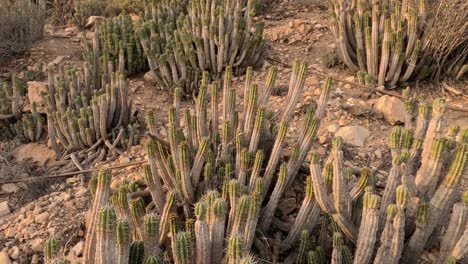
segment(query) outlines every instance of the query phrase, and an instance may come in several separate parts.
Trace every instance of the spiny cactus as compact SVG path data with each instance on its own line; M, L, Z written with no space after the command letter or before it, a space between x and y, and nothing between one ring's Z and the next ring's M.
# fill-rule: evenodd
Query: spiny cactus
M14 74L11 79L11 84L0 80L0 134L10 137L14 136L14 130L11 126L16 120L21 118L21 99L22 91L20 81Z
M52 146L59 156L65 152L69 152L75 166L88 166L102 160L107 153L113 153L121 154L120 148L127 149L137 143L137 126L133 123L132 112L132 102L128 97L128 83L121 74L112 71L98 80L92 80L90 70L86 62L81 72L72 66L60 65L58 72L49 68L48 85L48 93L44 95L46 106L48 131ZM98 81L100 86L93 85L94 81ZM107 152L102 146L110 150Z
M294 66L286 105L277 126L266 109L272 79L261 89L247 77L248 86L243 112L236 112L235 92L230 83L231 71L227 69L222 89L216 81L209 85L205 74L194 111L181 109L177 91L173 106L169 111L169 137L167 141L160 139L151 126L153 117L149 113L150 137L147 147L149 164L144 170L151 201L145 213L145 204L142 198L127 200L127 191L115 190L119 203L113 202L118 218L128 219L128 230L133 230L133 244L126 240L129 263L142 263L145 257L149 263L167 261L177 263L249 263L254 258L266 261L282 261L286 263L325 263L330 260L334 263L399 263L404 260L418 261L432 234L437 238L443 216L450 215L468 155L466 129L458 136L454 128L447 135L449 143L439 148L444 120L444 101L435 100L430 118L423 103L416 118L414 97L405 94L407 120L413 121L403 129L393 129L390 144L393 157L391 184L387 184L381 198L373 186L372 172L364 169L358 181L353 185L351 172L344 167L343 149L345 145L340 137L335 138L329 157L325 158L322 167L319 156L313 151L310 155L310 176L306 177L305 198L293 223L284 225L276 217L277 204L296 177L314 138L324 112L330 86L329 80L325 80L323 91L316 110L305 119L305 131L299 134L300 143L293 146L291 156L285 162L281 157L286 127L303 88L307 67L297 61ZM466 241L462 222L454 220L462 218L467 199L464 191L461 204L455 205L452 220L441 245L444 251L440 261L460 259L465 255ZM94 248L99 228L96 224L100 210L105 210L110 187L101 184L97 189L91 215L94 220L89 222L89 233L85 248ZM426 175L442 179L433 184L431 178L427 182L415 182L419 171L428 169L441 156L451 165ZM96 252L85 255L85 263L93 262L97 254L109 254L109 252ZM210 98L208 91L212 91L211 97L221 98L222 111L218 111L217 101ZM311 235L320 221L318 239L312 241ZM115 233L122 232L117 225ZM117 242L118 249L125 244ZM218 90L222 90L222 96L217 95ZM430 151L425 149L430 142Z
M124 13L116 17L107 19L100 24L96 25L92 43L89 46L85 44L84 49L84 56L93 70L91 72L98 75L102 74L109 77L113 72L107 65L112 65L112 69L127 76L143 71L147 68L147 62L142 48L140 42L139 37L134 30L132 19L129 14ZM100 68L102 72L96 71L96 68ZM86 44L86 38L84 37L85 42Z
M31 114L24 114L21 119L21 122L17 122L17 123L13 125L16 131L16 134L27 140L27 141L34 142L39 140L42 134L43 119L41 115L37 111L36 103L34 101L32 104Z
M268 223L273 218L279 199L285 193L285 188L293 182L310 148L324 112L330 89L330 79L325 80L322 94L316 111L310 113L309 122L305 122L304 140L296 146L294 157L281 165L278 180L275 180L280 159L287 127L304 86L308 66L296 61L291 79L290 93L284 112L280 118L281 122L280 130L275 129L271 114L267 114L266 105L276 77L276 69L272 69L264 86L252 83L252 69L247 80L247 97L243 112L236 112L235 91L231 86L231 68L226 69L223 88L216 81L208 85L208 75L204 74L194 113L181 109L175 97L174 106L169 111L169 138L167 142L150 138L147 148L148 152L149 166L144 167L145 176L155 210L159 216L131 213L131 228L139 229L144 224L142 235L135 233L135 239L142 239L145 249L145 256L154 260L153 256L169 256L175 263L219 263L224 259L229 263L252 263L251 255L264 243L257 236L261 226L266 235L272 228ZM318 206L314 205L310 179L308 179L308 198L301 207L302 217L319 217ZM296 243L302 230L312 228L316 221L312 220L306 224L297 223L294 228L296 233L287 238L290 243ZM218 101L210 99L208 91L213 92L212 97L221 98L222 114L217 116ZM118 205L116 213L125 217L123 206ZM268 217L261 215L261 207L268 208ZM149 113L150 134L155 131L151 127L153 117ZM129 201L131 211L135 201ZM93 206L93 216L99 210ZM95 243L90 239L86 247ZM158 223L159 229L149 223ZM89 261L94 257L89 255L85 257ZM271 257L266 254L261 256L267 259ZM308 248L304 248L304 259ZM165 197L162 190L168 190ZM289 246L281 251L290 250ZM221 89L222 96L217 95ZM180 119L185 121L181 126ZM151 249L157 252L146 252ZM175 92L176 97L181 93Z
M430 67L425 62L420 60L422 26L426 20L425 0L417 1L380 1L374 0L370 1L360 0L334 0L331 7L331 19L332 31L334 35L338 52L343 62L352 70L358 73L358 79L366 83L377 84L384 87L391 88L400 83L405 83L411 79L418 80L430 75Z
M332 152L323 169L318 165L318 157L313 153L311 157L311 174L315 199L323 211L330 215L341 230L351 241L357 242L354 263L369 263L374 253L376 237L380 237L380 244L374 263L398 263L403 259L417 262L434 231L439 230L436 226L443 225L443 216L449 214L458 188L461 176L466 169L467 150L466 129L457 137L458 129L451 129L446 137L443 133L445 104L443 100L436 100L432 108L432 116L429 118L427 105L423 102L419 104L418 118L415 110L417 103L414 96L409 96L409 91L405 91L406 129L394 128L390 138L390 147L393 158L392 166L387 183L383 192L382 206L380 210L370 209L368 204L375 195L372 187L367 187L362 195L365 186L360 179L355 187L350 188L345 180L342 162L341 140L335 138ZM360 225L354 219L357 215L362 215ZM457 235L450 235L456 239L464 232L459 230ZM452 163L446 168L442 168L442 163ZM461 258L465 252L461 251L456 258ZM453 247L453 242L447 242L447 247ZM379 224L374 224L376 214ZM372 211L372 218L367 218ZM360 204L365 206L360 210ZM349 195L347 190L351 190Z
M224 69L229 66L236 70L244 71L248 65L255 65L264 57L265 49L265 41L263 37L263 24L254 24L253 19L255 9L254 0L237 0L221 1L217 0L203 1L190 1L188 5L183 2L173 1L153 2L152 8L146 8L145 21L141 23L139 32L142 45L148 58L151 73L162 88L172 91L179 86L183 95L190 95L198 90L199 86L198 82L202 72L207 71L214 77L219 77Z

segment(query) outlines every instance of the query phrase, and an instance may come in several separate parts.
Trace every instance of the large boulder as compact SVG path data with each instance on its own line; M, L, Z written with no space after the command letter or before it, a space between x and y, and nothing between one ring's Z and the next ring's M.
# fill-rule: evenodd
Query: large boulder
M370 136L370 134L369 130L361 126L344 126L346 127L342 127L336 132L335 136L337 136L342 137L344 142L350 145L358 147L363 147L366 141Z
M46 146L35 142L34 143L24 144L20 146L13 151L13 156L17 161L24 162L33 162L42 167L51 166L56 163L56 153L52 150Z
M405 114L404 103L398 98L388 95L384 95L375 101L373 105L373 110L378 113L381 113L386 121L393 125L405 122Z

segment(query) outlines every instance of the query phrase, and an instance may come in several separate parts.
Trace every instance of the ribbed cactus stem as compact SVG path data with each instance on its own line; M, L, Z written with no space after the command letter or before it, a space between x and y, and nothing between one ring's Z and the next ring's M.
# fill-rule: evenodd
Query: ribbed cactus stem
M429 237L439 222L444 212L450 207L461 176L465 168L468 153L466 145L462 145L457 148L456 153L451 165L442 182L431 199L427 214L428 214L426 223L422 226L417 228L410 240L408 244L408 248L405 252L405 256L412 260L418 259L421 254L426 243Z
M208 264L212 263L212 246L210 238L210 234L209 227L205 219L209 216L206 215L208 214L207 209L205 204L200 202L195 205L195 214L197 218L195 225L196 249L196 263Z
M163 211L165 200L160 177L159 177L156 166L156 160L155 153L156 151L155 146L150 144L148 148L148 153L149 161L150 165L145 165L143 168L146 181L151 194L152 199L159 213Z
M159 246L159 240L160 220L156 215L152 214L148 214L146 215L145 215L143 220L144 230L143 240L145 249L145 254L148 255L157 255L160 253Z
M386 221L380 239L380 246L378 250L374 260L374 264L382 264L387 263L390 259L390 250L394 234L393 223L398 210L396 204L390 204L387 208L386 217Z
M304 199L295 221L292 227L287 236L283 242L286 244L293 244L299 237L300 232L305 228L308 222L312 223L312 225L308 225L309 230L313 229L314 226L317 221L320 214L320 207L314 199L314 195L313 191L312 180L309 176L306 180L305 198Z
M143 262L144 258L144 245L142 241L135 241L131 244L130 248L130 252L128 262L130 264L138 264Z
M265 232L267 231L269 227L273 217L284 187L286 182L287 170L287 166L283 163L280 167L280 169L277 182L263 213L262 218L260 225L260 229L264 231Z
M117 258L116 263L119 264L124 264L128 263L130 253L131 237L131 230L129 221L126 219L119 219L118 221L117 219L116 244L117 245L116 252Z
M115 210L111 207L106 206L101 208L98 214L97 229L96 248L96 254L95 263L103 264L108 263L115 263L116 261L115 247L116 239L116 217Z
M244 255L243 245L243 241L241 237L236 235L230 237L228 242L227 261L228 264L236 264L240 262Z
M90 220L88 223L88 227L86 237L86 241L84 249L83 258L83 263L92 263L95 261L96 247L96 225L94 225L98 219L98 215L100 208L106 205L109 197L110 186L112 175L110 170L106 170L99 173L97 183L96 193L94 199L92 208L90 212Z
M175 246L173 249L173 255L175 263L180 264L188 264L192 262L192 253L190 249L191 249L191 242L189 238L188 237L187 233L183 232L179 232L175 234L174 233L175 237L171 238L175 240Z
M334 232L333 235L333 249L331 263L334 264L339 264L343 263L343 257L342 253L343 243L343 235L339 232Z
M355 264L362 263L369 263L373 254L376 237L376 233L378 229L378 219L379 221L378 209L380 205L380 197L376 195L371 195L365 202L364 206L367 210L364 211L366 212L363 217L365 220L361 223L355 256L354 261Z
M223 250L225 229L226 213L227 215L226 206L226 202L221 198L219 198L214 201L210 214L210 239L212 247L212 257L211 259L213 263L220 263L223 257Z
M466 229L466 225L468 221L468 207L466 203L456 203L453 207L452 213L447 230L442 240L440 250L439 263L443 263L446 258L452 251L455 247L458 242L463 240L462 236L465 229ZM467 191L463 194L466 195Z

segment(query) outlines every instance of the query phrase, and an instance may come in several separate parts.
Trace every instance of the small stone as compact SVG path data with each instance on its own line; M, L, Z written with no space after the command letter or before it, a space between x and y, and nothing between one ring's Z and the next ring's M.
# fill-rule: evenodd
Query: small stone
M43 247L43 241L44 243L43 239L39 238L38 238L34 240L30 243L30 247L33 252L37 252L38 253L42 251Z
M88 189L84 187L83 187L79 189L78 189L75 194L76 197L78 198L86 196L88 192Z
M7 252L0 252L0 264L12 264L12 263L9 256Z
M35 223L42 224L48 221L50 214L49 212L45 212L40 214L35 217Z
M8 252L12 260L13 259L15 260L18 259L19 255L19 248L16 246L15 246L11 248Z
M333 133L331 134L335 134L338 131L340 127L336 124L332 124L327 127L328 132Z
M385 95L374 101L373 108L376 113L381 113L386 121L393 125L401 123L404 123L405 119L405 114L404 103L398 98L389 95Z
M381 150L377 149L377 151L376 149L374 153L376 157L376 158L381 159L382 158L382 154Z
M10 214L10 209L7 201L5 201L0 203L0 217Z
M84 244L81 240L80 242L75 245L72 250L73 250L74 255L78 257L80 257L81 256L83 252Z
M13 157L18 161L22 162L37 163L41 167L51 166L56 163L56 153L51 149L47 148L47 146L39 144L36 142L32 142L34 143L25 144L18 146L13 152Z
M342 127L336 132L335 136L339 136L343 138L344 142L353 146L362 147L363 147L366 140L370 137L370 133L369 130L361 126L345 126L347 127Z
M282 215L287 215L293 211L295 208L296 210L297 204L295 198L288 198L284 200L279 204L278 205L278 209L284 214Z
M18 192L20 188L16 184L12 183L7 183L2 186L2 191L9 194L16 193Z
M156 83L156 79L153 73L151 72L153 71L149 71L143 75L145 76L143 77L146 82L152 83Z
M38 254L34 254L32 257L31 262L31 264L39 264L39 256Z
M5 236L8 238L14 238L17 232L16 233L16 229L15 227L12 227L8 228L5 232Z

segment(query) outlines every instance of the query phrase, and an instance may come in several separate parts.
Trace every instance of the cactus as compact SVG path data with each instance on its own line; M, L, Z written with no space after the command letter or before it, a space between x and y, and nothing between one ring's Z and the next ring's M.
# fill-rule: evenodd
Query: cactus
M254 25L253 18L255 10L254 0L231 0L223 2L214 0L208 2L197 1L171 1L153 2L152 6L147 5L144 21L140 21L139 36L143 48L148 58L148 63L152 74L159 86L172 92L177 87L181 88L182 95L187 96L197 92L199 87L198 82L203 72L207 71L214 77L219 77L227 65L239 71L244 71L248 65L255 65L264 57L266 44L263 38L263 24Z
M60 250L60 246L59 242L56 238L52 237L48 239L47 239L44 245L44 263L53 263L58 260L59 260Z
M114 69L118 72L127 76L143 71L148 68L144 52L141 46L138 34L135 32L131 17L124 12L116 17L106 19L104 22L96 26L95 33L93 37L93 43L84 47L84 57L87 62L95 67L99 64L104 66L100 67L100 72L92 72L109 76L113 72L108 69ZM86 45L85 33L83 34L83 39ZM100 60L97 63L96 59Z
M353 71L358 72L358 79L367 79L365 83L372 83L376 82L379 86L391 88L398 84L405 83L411 79L421 79L429 74L422 71L425 65L424 60L420 60L422 27L418 26L425 22L425 1L364 1L338 0L332 2L330 13L332 29L336 44L338 53L344 63Z
M100 161L108 154L122 154L119 148L127 149L138 142L138 136L136 132L137 125L133 123L132 114L132 103L128 96L128 83L121 74L111 72L108 76L104 75L94 85L90 67L85 63L82 71L77 71L77 69L71 66L60 65L57 72L49 68L48 79L48 93L44 95L46 106L49 138L56 153L60 156L65 152L72 152L70 156L73 162L73 167L81 168L87 166L91 166Z
M230 83L231 73L229 69L225 72L223 95L218 96L217 81L210 88L207 78L203 80L194 112L181 110L177 89L173 107L169 109L169 140L150 137L147 147L149 164L143 168L151 204L145 213L145 199L125 199L129 186L116 192L111 200L119 218L127 218L130 213L131 222L126 224L134 230L133 245L128 237L130 230L116 226L117 252L141 262L154 263L165 261L179 263L250 263L256 259L263 261L282 261L286 263L371 263L398 263L405 259L418 260L430 237L441 223L442 216L450 213L466 161L466 129L458 136L455 128L447 135L444 162L452 161L448 169L428 169L441 150L437 145L443 135L437 124L443 124L443 102L436 100L431 121L410 117L417 123L402 129L394 129L390 138L390 147L393 159L389 181L382 193L382 199L377 194L371 170L364 169L355 184L351 170L344 167L343 140L338 137L333 140L332 148L322 167L319 156L313 151L310 155L310 174L306 177L305 196L295 218L287 216L291 223L285 225L276 210L280 200L300 172L299 168L305 159L324 113L330 87L329 79L325 81L322 94L315 112L310 111L304 123L304 132L297 134L302 142L292 147L289 160L280 159L287 126L304 84L306 66L297 62L294 67L289 96L278 126L273 130L274 122L266 107L270 83L262 87L252 83L252 71L246 79L247 91L243 113L236 112L235 95ZM458 204L441 247L444 251L441 261L447 259L459 259L465 255L466 237L463 233L460 204ZM91 216L95 223L98 215L95 210L106 207L105 197L109 198L109 191L98 181ZM415 176L419 170L431 171L430 178L446 174L441 182L417 185ZM96 233L100 228L90 226L87 247L96 243ZM407 115L413 115L416 104L414 97L408 96ZM210 96L220 98L222 111L207 102L214 102ZM148 114L150 133L155 131L154 115ZM311 238L315 231L315 225L321 221L317 242ZM465 192L462 199L463 209L468 199ZM433 146L430 151L420 150L426 145ZM219 111L219 116L209 112L214 110ZM428 162L418 162L428 156ZM123 245L127 245L128 250L124 252ZM219 120L208 120L214 116ZM354 258L351 250L355 248Z

